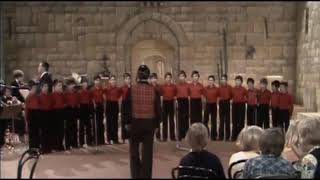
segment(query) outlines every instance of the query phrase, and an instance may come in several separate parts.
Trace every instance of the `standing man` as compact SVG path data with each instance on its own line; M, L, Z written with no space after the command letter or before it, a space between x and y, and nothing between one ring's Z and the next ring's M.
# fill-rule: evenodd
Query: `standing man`
M269 106L271 98L271 93L267 88L268 82L266 78L264 78L260 80L260 89L258 92L258 121L257 125L265 129L269 128L270 126L269 110Z
M127 123L126 127L130 130L130 161L131 177L135 179L141 178L146 179L151 179L152 177L153 146L153 141L154 131L157 126L159 120L160 110L159 95L153 86L148 83L148 79L150 74L149 68L145 65L141 65L138 69L137 78L137 84L133 86L130 92L131 99L132 113L132 121ZM141 159L140 158L140 153L139 146L141 142L143 145Z
M206 105L204 116L204 124L207 128L209 130L208 124L209 122L209 117L211 120L211 129L210 137L212 141L216 140L217 134L217 100L219 96L219 88L215 86L215 77L212 75L211 74L208 78L208 85L205 89Z
M170 139L171 141L175 141L175 131L174 112L174 101L176 94L176 87L172 82L172 74L170 73L166 73L165 76L165 81L164 85L161 86L161 94L163 98L163 125L162 129L163 141L167 141L168 131L168 120L169 122L169 129Z
M195 123L196 122L202 122L202 96L204 92L204 88L202 84L200 83L199 82L200 75L198 71L193 71L191 77L192 75L192 82L189 87L190 91L190 107L191 105L190 114L190 118L191 124Z
M236 76L235 81L235 86L232 90L232 100L233 98L232 107L232 141L235 141L237 138L240 132L244 127L245 117L245 112L247 97L247 91L242 85L243 81L243 77L241 76Z
M38 67L38 72L40 76L39 81L40 84L44 83L44 82L48 84L49 88L49 93L53 92L52 91L52 85L53 83L51 75L48 71L49 71L49 67L50 67L48 63L46 62L41 62Z
M187 132L189 128L189 85L186 81L186 75L185 71L181 70L179 73L179 81L176 85L177 90L177 94L176 96L178 104L178 117L177 121L178 127L178 141L180 141L184 138L185 138Z
M228 77L227 76L225 73L221 78L221 83L219 89L219 115L220 119L219 128L219 140L223 140L224 138L224 131L226 135L226 140L229 140L230 134L230 100L232 96L232 88L227 82Z

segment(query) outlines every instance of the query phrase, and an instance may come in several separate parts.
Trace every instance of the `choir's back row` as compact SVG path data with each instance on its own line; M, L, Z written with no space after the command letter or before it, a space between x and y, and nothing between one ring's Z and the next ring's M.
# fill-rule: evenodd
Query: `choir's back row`
M149 81L162 97L162 120L156 132L157 139L161 141L167 141L169 124L169 132L171 141L182 140L185 136L190 124L197 122L203 122L208 129L212 140L229 140L231 135L231 140L235 140L241 130L245 125L245 116L249 125L257 125L265 128L269 128L269 108L272 113L272 126L278 126L287 129L293 109L293 102L292 97L287 91L287 82L272 81L272 92L267 89L267 79L260 79L259 88L255 88L254 81L251 77L247 79L247 89L242 86L243 79L240 75L235 78L235 87L230 86L227 82L227 75L222 75L219 86L216 85L214 76L207 77L208 85L204 87L199 81L200 74L194 70L191 75L192 79L191 84L186 81L186 72L180 71L178 83L172 83L172 73L165 73L164 84L158 84L156 73L151 74ZM52 84L43 81L39 87L34 81L29 81L30 93L25 102L26 112L26 118L28 123L30 147L41 148L43 152L59 151L82 147L86 145L100 145L114 143L119 143L118 130L118 117L121 112L121 140L129 139L129 135L124 126L125 122L130 116L130 99L128 95L131 85L131 74L124 73L124 86L118 87L116 81L116 76L112 75L103 87L100 76L95 76L93 86L89 88L88 79L82 78L79 88L73 79L66 80L64 88L64 82L56 80ZM219 125L217 133L217 114L219 114ZM230 114L232 114L232 133L231 131ZM103 122L105 116L106 121L105 126ZM177 124L177 134L174 132Z

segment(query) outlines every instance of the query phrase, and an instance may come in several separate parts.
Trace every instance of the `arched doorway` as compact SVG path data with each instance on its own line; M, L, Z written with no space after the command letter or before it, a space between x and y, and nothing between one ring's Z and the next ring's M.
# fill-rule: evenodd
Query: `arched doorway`
M173 72L173 67L175 66L174 61L174 55L175 51L173 47L172 47L167 43L163 41L159 40L142 40L133 46L131 53L131 69L133 73L133 77L134 79L136 75L135 72L136 72L139 65L143 64L147 65L150 69L151 72L153 72L157 73L159 78L162 78L166 72Z

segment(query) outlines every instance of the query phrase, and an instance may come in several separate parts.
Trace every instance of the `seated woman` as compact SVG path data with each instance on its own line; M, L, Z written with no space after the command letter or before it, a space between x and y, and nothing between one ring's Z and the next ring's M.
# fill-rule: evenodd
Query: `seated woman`
M274 175L292 177L296 176L296 171L290 162L282 158L281 154L284 148L285 140L283 132L280 128L271 128L264 131L259 140L259 146L261 153L261 155L257 157L248 160L245 164L243 175L244 178L249 179L256 178L262 176L276 176Z
M302 160L301 161L301 178L304 179L319 179L320 177L320 164L319 166L320 158L320 119L319 117L315 117L313 118L300 120L297 126L298 140L296 144L294 146L294 150L298 153Z
M259 156L259 139L261 135L264 131L263 129L257 126L248 126L244 128L243 128L238 137L237 141L237 145L240 149L240 152L234 153L231 157L229 162L229 166L233 163L234 163L241 160L246 160ZM245 163L240 163L234 166L233 165L231 172L232 176L237 172L243 170L244 166Z
M225 178L225 176L222 165L219 158L215 155L205 150L206 147L208 142L208 133L207 128L202 124L204 123L194 123L189 129L186 136L186 139L188 143L191 147L191 152L184 156L180 162L180 166L190 166L200 168L210 169L215 172L216 177L221 178ZM186 175L195 176L199 176L204 177L206 173L203 173L197 172L193 170L185 170L185 169L179 171L179 176Z

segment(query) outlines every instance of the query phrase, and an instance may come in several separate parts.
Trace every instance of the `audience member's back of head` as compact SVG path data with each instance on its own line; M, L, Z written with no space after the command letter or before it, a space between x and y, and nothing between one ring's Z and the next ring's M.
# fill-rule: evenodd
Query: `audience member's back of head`
M271 129L266 129L262 134L260 138L259 143L260 150L262 155L273 155L277 157L279 157L281 154L284 148L285 140L283 132L281 128L269 128Z
M257 126L250 126L243 128L238 136L237 143L237 145L240 149L240 151L258 151L259 149L259 140L261 135L264 131L263 129Z
M194 123L189 129L186 136L186 139L192 150L193 151L201 151L207 146L208 140L208 133L207 128L202 124L204 123Z
M298 139L297 148L304 154L308 153L313 147L318 146L320 145L320 118L318 117L313 117L311 118L300 120L297 126Z

